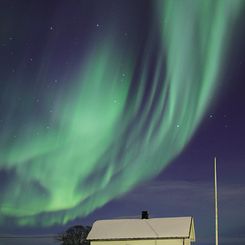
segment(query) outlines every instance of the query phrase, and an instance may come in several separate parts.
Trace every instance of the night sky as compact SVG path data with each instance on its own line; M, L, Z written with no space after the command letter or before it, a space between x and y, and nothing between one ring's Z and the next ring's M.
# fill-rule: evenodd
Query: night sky
M49 245L57 243L51 238L1 238L1 236L42 235L56 234L75 224L90 225L97 219L140 217L141 210L148 210L151 217L194 216L196 232L197 245L214 244L213 158L217 156L218 179L220 244L239 245L245 244L245 94L245 57L244 0L175 0L108 0L36 1L0 0L0 245L21 244Z

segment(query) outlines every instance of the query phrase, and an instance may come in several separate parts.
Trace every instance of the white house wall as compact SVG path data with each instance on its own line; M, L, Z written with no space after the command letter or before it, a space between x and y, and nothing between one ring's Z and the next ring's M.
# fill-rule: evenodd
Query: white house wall
M190 239L184 239L184 245L190 245L191 244Z

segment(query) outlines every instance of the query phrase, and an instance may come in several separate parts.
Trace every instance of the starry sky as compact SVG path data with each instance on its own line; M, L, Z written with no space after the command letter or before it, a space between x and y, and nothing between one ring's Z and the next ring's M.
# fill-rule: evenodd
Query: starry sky
M183 1L159 0L135 0L131 1L113 0L98 1L92 0L53 1L16 0L10 1L0 0L0 234L9 236L36 235L53 235L75 224L91 225L96 219L139 217L141 210L148 210L151 217L194 216L196 229L197 245L208 245L214 242L213 157L217 156L219 195L220 235L221 244L240 245L245 243L245 182L244 173L245 121L244 72L245 66L244 31L244 2L240 0L187 0ZM56 244L53 238L4 238L0 237L0 244Z

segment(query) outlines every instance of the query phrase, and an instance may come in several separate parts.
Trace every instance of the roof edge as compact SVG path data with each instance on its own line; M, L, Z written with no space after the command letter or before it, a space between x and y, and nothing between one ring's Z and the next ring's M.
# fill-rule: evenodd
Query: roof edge
M169 239L190 239L190 237L160 237L144 238L140 237L142 238L118 238L112 239L114 238L108 239L88 239L86 240L93 241L116 241L131 240L154 240Z

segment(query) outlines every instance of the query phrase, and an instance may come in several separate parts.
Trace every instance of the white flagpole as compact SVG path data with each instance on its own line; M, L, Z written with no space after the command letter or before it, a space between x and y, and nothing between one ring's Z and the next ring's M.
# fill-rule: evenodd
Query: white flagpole
M215 198L215 245L218 245L218 201L217 186L217 176L216 161L216 156L214 159L214 182Z

